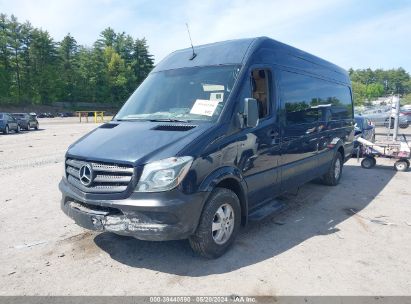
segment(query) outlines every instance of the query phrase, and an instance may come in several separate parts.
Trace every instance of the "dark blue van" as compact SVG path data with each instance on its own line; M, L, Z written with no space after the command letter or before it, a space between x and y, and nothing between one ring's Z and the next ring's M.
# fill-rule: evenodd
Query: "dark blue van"
M152 241L188 239L193 249L201 255L212 258L222 255L233 242L240 229L249 219L260 218L276 209L275 196L316 178L321 178L326 185L337 185L341 177L343 164L352 153L354 134L353 107L350 81L347 72L335 65L297 49L265 37L214 43L174 52L161 61L132 95L111 122L103 124L70 146L66 154L64 175L59 186L62 193L61 208L82 227L99 231L107 231Z

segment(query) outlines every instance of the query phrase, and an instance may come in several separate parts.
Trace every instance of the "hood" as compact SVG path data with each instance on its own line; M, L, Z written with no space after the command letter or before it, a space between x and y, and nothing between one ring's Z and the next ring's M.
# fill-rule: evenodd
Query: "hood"
M69 147L66 156L87 160L92 160L105 162L124 163L132 164L136 165L177 155L183 148L201 134L212 126L212 123L190 124L186 124L163 122L128 121L124 122L112 122L102 125L81 138Z

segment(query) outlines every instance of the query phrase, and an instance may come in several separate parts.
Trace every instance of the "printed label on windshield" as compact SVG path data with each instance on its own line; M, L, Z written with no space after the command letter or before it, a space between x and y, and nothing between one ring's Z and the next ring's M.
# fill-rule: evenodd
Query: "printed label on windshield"
M195 103L190 112L192 114L196 114L200 115L211 116L214 114L215 110L218 105L220 101L218 100L209 100L197 99Z

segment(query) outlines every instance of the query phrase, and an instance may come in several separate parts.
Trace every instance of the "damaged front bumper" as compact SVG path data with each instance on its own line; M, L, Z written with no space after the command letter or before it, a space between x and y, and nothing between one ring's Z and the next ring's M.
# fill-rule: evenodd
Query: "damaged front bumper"
M195 232L201 214L202 208L208 193L202 192L187 195L176 189L167 192L151 193L132 193L128 198L120 200L111 200L89 199L81 192L71 187L64 178L60 183L59 187L62 193L61 209L80 226L90 230L103 231L108 231L122 235L128 235L143 240L149 240L158 241L183 239L187 238Z

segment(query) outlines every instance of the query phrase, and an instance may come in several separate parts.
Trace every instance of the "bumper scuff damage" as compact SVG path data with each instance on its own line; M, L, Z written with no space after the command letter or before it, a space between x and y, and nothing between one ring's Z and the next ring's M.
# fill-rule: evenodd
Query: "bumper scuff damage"
M61 209L80 226L90 230L111 232L121 235L131 236L143 240L150 240L155 241L185 239L194 233L201 213L202 207L207 195L206 192L198 193L191 195L185 195L176 189L173 193L173 195L161 193L151 193L149 198L143 198L136 195L132 195L127 199L110 201L85 199L79 196L76 192L72 190L71 185L62 180L60 184L60 189L63 194L61 202Z

